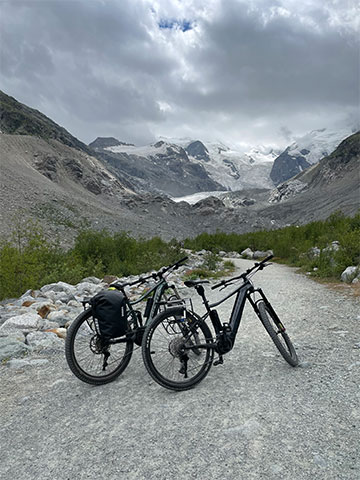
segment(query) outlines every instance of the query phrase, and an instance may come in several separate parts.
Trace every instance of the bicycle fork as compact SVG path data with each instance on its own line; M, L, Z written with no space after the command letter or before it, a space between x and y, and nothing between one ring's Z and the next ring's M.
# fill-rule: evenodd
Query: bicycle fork
M248 298L255 312L261 321L260 312L258 306L259 302L263 301L266 307L275 323L278 330L276 333L277 335L281 333L285 333L286 332L286 328L284 326L281 322L278 316L264 293L261 288L256 288L258 289L254 289L252 293L258 292L260 294L261 298L255 301L248 294Z

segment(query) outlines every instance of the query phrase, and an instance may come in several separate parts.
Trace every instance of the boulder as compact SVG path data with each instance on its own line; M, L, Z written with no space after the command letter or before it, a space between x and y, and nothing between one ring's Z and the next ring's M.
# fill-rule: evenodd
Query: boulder
M341 281L343 282L350 283L356 278L357 278L360 273L359 271L359 267L355 266L349 266L342 272L341 277Z
M42 324L42 318L38 314L32 313L28 313L20 315L14 316L8 319L1 325L0 330L0 335L6 332L12 331L18 329L24 331L34 330L41 328Z
M64 343L62 339L58 337L55 333L51 332L44 332L36 331L28 334L26 338L26 342L28 346L32 349L50 349L63 350L64 346Z
M47 318L47 320L50 320L51 322L55 322L59 325L56 326L62 326L66 324L66 323L69 319L69 312L65 310L59 310L61 311L56 311L50 312Z
M22 355L29 350L28 346L24 344L24 342L19 341L11 337L0 337L0 361L9 359L13 357L17 357Z
M83 279L82 279L80 283L83 283L88 282L86 283L100 284L101 282L102 281L98 278L93 276L89 277L87 277Z
M43 293L54 292L64 292L68 294L74 294L75 290L74 286L64 282L59 282L46 285L45 285L39 290Z
M254 257L254 252L249 248L246 249L241 252L241 256L245 258L253 259Z
M274 254L273 253L271 250L265 251L257 251L259 250L255 251L253 255L253 259L262 259L267 257Z

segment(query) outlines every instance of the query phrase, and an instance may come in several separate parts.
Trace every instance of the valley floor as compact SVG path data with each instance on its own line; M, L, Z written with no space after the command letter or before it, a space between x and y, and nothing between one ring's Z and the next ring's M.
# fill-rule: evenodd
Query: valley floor
M46 357L47 363L41 366L16 369L5 366L0 367L1 416L2 424L0 477L5 480L16 478L27 480L104 479L164 479L174 478L208 480L230 480L239 479L356 480L360 469L359 426L360 339L359 332L359 301L311 280L288 267L275 264L254 276L255 285L262 287L281 317L296 348L301 362L298 368L292 368L280 357L270 339L250 308L245 309L245 315L234 350L224 357L224 365L212 368L206 379L192 390L181 393L167 391L151 380L144 368L139 350L135 352L129 367L117 381L102 387L92 387L82 383L70 373L62 353ZM226 317L232 309L227 301L218 312ZM240 272L251 263L245 260L234 260ZM209 288L209 298L215 301L225 292L212 292ZM184 288L184 296L192 293Z

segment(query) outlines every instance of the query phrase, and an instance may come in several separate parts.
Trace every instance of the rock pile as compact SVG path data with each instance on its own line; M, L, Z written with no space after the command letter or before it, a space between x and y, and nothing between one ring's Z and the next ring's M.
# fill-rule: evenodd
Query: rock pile
M31 353L50 353L63 351L67 328L76 317L82 312L83 308L81 301L86 297L91 297L108 286L108 277L101 280L95 277L87 277L76 285L60 282L45 285L38 290L28 290L20 298L3 301L0 305L0 362ZM169 276L168 280L178 286L182 283L179 277L188 267L181 267L176 273ZM143 285L129 288L127 292L130 298L138 297L147 286ZM134 281L138 277L128 277L118 279L119 283ZM33 360L22 359L23 364L32 363Z

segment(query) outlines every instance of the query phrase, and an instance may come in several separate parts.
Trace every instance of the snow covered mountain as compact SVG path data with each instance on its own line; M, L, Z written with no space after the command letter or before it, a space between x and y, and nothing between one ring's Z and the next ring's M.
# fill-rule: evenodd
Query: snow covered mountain
M296 175L332 152L345 137L352 133L350 128L334 130L315 130L297 139L283 151L269 146L259 146L255 147L232 145L211 141L204 142L188 138L170 138L160 137L159 141L151 145L141 146L126 144L115 139L98 139L90 145L99 152L113 171L117 173L119 179L126 178L137 191L164 193L172 197L182 197L197 194L204 198L220 191L239 191L253 189L270 189ZM189 198L190 203L195 201L196 197Z
M274 161L281 152L268 147L260 147L246 150L224 144L220 142L209 142L205 144L201 141L188 138L184 139L169 139L162 138L154 144L139 147L124 144L117 141L112 145L102 147L103 151L118 156L119 160L125 156L135 161L141 161L144 169L150 162L159 169L173 169L175 159L180 162L182 167L186 166L187 170L183 176L179 174L177 180L180 186L186 177L188 181L196 172L199 181L179 189L175 192L173 186L166 182L159 185L153 184L155 190L160 190L173 196L180 196L193 193L210 191L229 190L235 191L252 188L273 188L273 183L270 178L270 172Z
M223 186L215 180L211 178L202 162L192 162L184 148L178 145L159 141L150 145L139 147L115 141L115 145L110 145L108 140L98 139L92 144L96 152L102 159L107 168L120 179L126 178L136 192L147 192L160 193L177 197L203 191L224 190ZM105 144L109 145L105 147L97 146Z
M319 161L333 152L343 139L356 131L356 129L344 128L343 129L331 130L323 128L324 129L314 130L303 136L298 138L279 155L274 162L270 174L271 180L277 185L291 178Z

